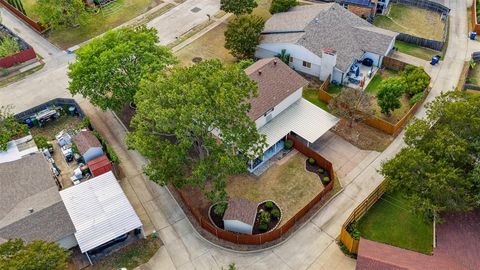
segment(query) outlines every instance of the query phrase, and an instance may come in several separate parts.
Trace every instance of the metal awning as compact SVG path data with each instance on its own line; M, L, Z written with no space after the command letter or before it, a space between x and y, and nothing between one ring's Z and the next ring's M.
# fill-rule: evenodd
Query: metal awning
M60 191L60 194L76 230L75 236L81 251L84 253L133 230L142 227L142 223L127 198L112 172L108 172L75 186Z
M265 150L269 148L291 132L293 132L312 143L319 139L325 133L338 123L339 119L306 100L301 98L265 125L259 129L259 133L266 135L267 146Z

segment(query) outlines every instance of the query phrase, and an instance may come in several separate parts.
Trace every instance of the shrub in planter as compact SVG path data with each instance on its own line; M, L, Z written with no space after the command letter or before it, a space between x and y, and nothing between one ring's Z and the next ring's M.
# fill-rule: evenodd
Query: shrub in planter
M265 204L265 208L268 210L274 209L273 208L274 205L272 201L267 201Z
M326 185L327 184L330 182L330 178L329 177L325 177L322 179L322 183Z
M357 227L357 225L356 223L352 223L348 225L346 229L347 229L347 231L351 236L352 238L356 240L360 239L361 234Z
M320 168L316 171L320 174L322 174L326 171L322 168Z
M293 141L291 140L286 140L284 145L284 149L289 150L293 148Z
M259 225L259 229L262 231L266 231L268 228L268 224L266 223L260 223Z
M309 158L308 161L309 164L314 165L315 164L315 160L313 158Z
M277 219L280 217L280 211L277 209L273 209L271 212L271 214L272 218Z
M268 224L270 222L271 218L271 216L269 212L264 211L260 213L260 215L259 220L261 224Z
M214 210L213 208L215 214L220 216L224 216L223 215L225 212L227 208L228 204L224 202L220 203L218 203L214 208Z

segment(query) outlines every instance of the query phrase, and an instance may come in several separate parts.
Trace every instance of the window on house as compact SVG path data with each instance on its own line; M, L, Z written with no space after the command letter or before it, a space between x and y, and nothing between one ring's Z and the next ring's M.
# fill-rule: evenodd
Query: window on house
M292 56L289 57L289 62L293 62L293 60L294 60Z
M306 61L303 61L303 65L304 67L311 68L311 63Z

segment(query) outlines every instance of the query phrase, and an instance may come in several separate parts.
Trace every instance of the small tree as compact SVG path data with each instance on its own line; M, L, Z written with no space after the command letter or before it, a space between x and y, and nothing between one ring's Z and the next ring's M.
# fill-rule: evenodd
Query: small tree
M220 3L221 7L220 5L221 10L226 11L224 12L234 13L235 15L250 14L253 10L253 9L257 7L257 4L255 0L221 0Z
M225 40L226 38L225 48L229 49L234 56L240 59L253 58L256 48L260 40L260 36L264 26L265 21L261 18L257 16L253 15L245 15L238 17L228 24L227 30L225 33Z
M39 22L52 28L72 27L80 25L86 20L87 14L85 8L85 3L81 0L37 0L34 7L35 12L39 17Z
M286 49L282 49L280 53L275 56L280 59L283 62L288 65L290 61L290 55L291 54L287 53Z
M376 96L378 104L381 109L381 112L388 116L390 115L392 111L401 107L400 97L402 96L406 88L406 84L403 78L397 77L392 77L380 82L379 89Z
M5 107L1 106L0 109L0 152L7 150L7 143L13 138L17 136L23 135L28 133L28 126L24 124L17 122L14 116L10 111L12 107Z
M136 28L126 27L109 31L102 36L93 40L76 51L77 61L70 64L68 74L70 81L69 89L72 95L79 94L89 99L95 105L104 110L109 109L116 110L120 109L126 104L133 101L133 97L137 91L141 80L145 77L161 71L168 66L176 63L176 59L168 48L157 45L158 37L155 29L141 26Z
M343 118L347 119L349 123L349 127L353 127L353 122L358 121L362 121L373 114L372 103L373 97L364 91L350 88L342 90L340 94L339 94L330 101L329 106L330 110L335 114Z
M297 0L273 0L270 9L270 13L273 14L281 12L285 12L289 10L291 8L299 4Z
M35 240L27 244L25 244L23 240L18 239L16 240L10 240L0 245L0 269L11 269L34 270L64 270L69 268L67 264L70 253L59 246L55 243L50 243L39 240Z
M424 71L422 67L416 67L411 65L407 65L400 75L403 77L406 84L405 93L412 97L417 94L423 92L427 88L430 83L430 78L428 74Z

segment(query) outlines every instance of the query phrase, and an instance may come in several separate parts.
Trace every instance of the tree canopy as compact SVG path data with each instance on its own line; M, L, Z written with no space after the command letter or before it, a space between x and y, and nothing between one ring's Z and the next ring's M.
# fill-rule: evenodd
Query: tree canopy
M220 9L226 12L233 13L236 15L249 14L253 11L253 9L257 7L257 2L254 0L220 0Z
M69 256L69 252L60 247L55 243L51 243L39 240L33 241L27 244L22 240L18 239L14 240L10 240L0 245L0 269L11 270L21 269L24 270L65 270L69 268L67 264Z
M430 76L426 73L422 67L418 67L410 65L407 65L400 75L405 79L406 86L405 93L412 97L420 93L424 92L430 83Z
M53 28L72 27L77 26L82 24L86 18L87 14L85 8L85 3L81 0L36 0L34 8L36 13L39 17L39 22L45 25Z
M263 149L264 139L257 131L255 124L247 115L250 108L249 100L256 92L257 87L255 82L250 80L243 70L237 64L225 67L217 60L208 60L187 68L177 67L151 80L145 80L135 98L137 112L132 121L133 132L128 135L127 142L129 146L136 149L151 161L143 168L150 179L162 185L171 184L177 187L188 185L199 186L212 202L226 201L225 180L227 175L245 172L247 160L258 156Z
M24 124L17 122L14 116L10 111L11 107L0 107L0 152L7 150L7 143L12 139L17 136L23 135L28 133L28 126Z
M272 3L270 9L270 13L273 14L281 12L285 12L289 10L291 8L299 4L297 0L272 0Z
M240 59L253 58L256 48L260 41L260 35L263 29L265 21L260 17L253 15L244 15L234 19L234 20L229 23L227 29L225 33L225 47L231 51L232 55Z
M387 115L390 115L392 111L401 107L400 99L404 93L407 86L403 77L390 77L381 82L379 86L379 89L376 95L378 104L381 109L381 112Z
M457 92L450 92L437 98L427 106L427 115L425 119L416 119L406 128L405 139L407 147L403 149L392 159L382 164L381 172L388 181L389 190L402 190L416 204L416 210L428 217L436 216L443 211L464 211L480 205L480 96Z
M133 97L137 91L142 78L163 70L167 66L177 63L176 59L168 48L157 45L158 39L156 29L141 26L136 28L126 27L109 31L102 36L93 40L76 51L77 61L69 65L68 75L71 80L69 88L72 95L79 94L89 99L95 105L104 110L108 109L117 110L133 100Z
M373 97L367 93L361 90L350 88L348 88L343 90L335 97L329 102L329 107L333 114L338 115L339 117L347 119L351 128L355 121L362 121L373 114L373 110L372 103Z

